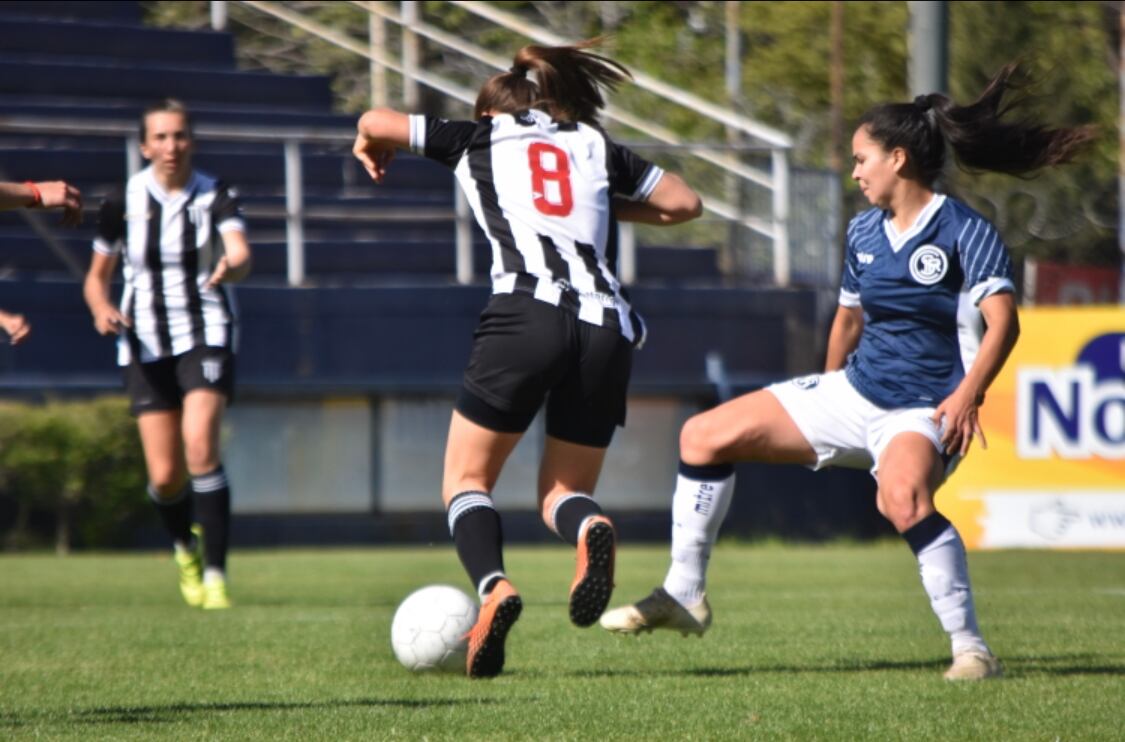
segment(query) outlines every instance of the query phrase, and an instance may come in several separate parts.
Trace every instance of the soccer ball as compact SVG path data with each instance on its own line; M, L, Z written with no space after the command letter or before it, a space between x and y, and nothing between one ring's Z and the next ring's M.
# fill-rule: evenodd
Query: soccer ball
M465 636L477 621L478 609L476 601L459 589L446 585L431 585L419 589L408 596L397 608L391 627L391 644L396 657L404 666L413 671L464 671L466 659L467 643Z

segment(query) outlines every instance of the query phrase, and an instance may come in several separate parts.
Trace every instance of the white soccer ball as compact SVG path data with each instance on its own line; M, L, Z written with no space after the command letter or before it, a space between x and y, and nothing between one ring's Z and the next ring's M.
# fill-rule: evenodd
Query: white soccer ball
M459 589L448 585L430 585L413 592L397 608L391 627L391 642L396 658L411 671L430 671L435 670L463 672L465 668L467 645L466 635L476 622L479 610L476 601Z

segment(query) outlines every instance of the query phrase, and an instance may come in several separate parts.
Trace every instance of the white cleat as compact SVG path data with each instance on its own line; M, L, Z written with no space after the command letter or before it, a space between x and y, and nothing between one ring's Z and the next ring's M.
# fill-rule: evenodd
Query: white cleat
M611 610L601 616L600 625L608 631L621 634L638 634L644 632L651 632L655 629L665 629L678 631L685 636L693 634L701 637L711 624L712 620L711 609L705 596L699 604L690 608L686 608L662 588L658 587L649 595L635 604Z
M955 655L951 666L944 674L944 678L951 681L976 681L1003 676L1003 669L999 660L989 652L978 650L968 650Z

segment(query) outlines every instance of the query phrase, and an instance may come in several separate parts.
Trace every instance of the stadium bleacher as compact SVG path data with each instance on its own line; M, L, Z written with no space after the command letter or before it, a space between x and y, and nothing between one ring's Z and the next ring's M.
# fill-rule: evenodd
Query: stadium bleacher
M126 140L120 132L99 129L99 122L132 123L146 104L169 94L184 99L192 111L196 126L287 127L345 131L354 128L354 117L332 112L329 79L313 75L282 75L237 69L231 35L208 30L190 31L145 27L138 2L5 2L0 11L0 123L26 116L60 124L89 123L88 129L64 133L0 128L0 178L64 179L81 187L87 202L87 221L77 232L54 232L65 257L46 249L18 212L0 213L0 280L4 281L5 304L38 309L41 329L76 339L76 348L91 340L73 269L87 264L97 205L109 190L120 188L126 176ZM448 170L423 158L401 156L382 187L372 186L345 143L303 143L300 157L304 184L305 284L300 290L286 287L284 162L281 143L199 139L195 165L235 183L244 197L256 261L252 279L238 291L247 338L253 337L255 325L276 325L278 308L295 304L313 312L338 302L319 293L355 288L349 296L373 314L402 312L403 294L421 317L431 305L457 308L461 321L414 328L460 351L487 292L488 244L474 224L475 284L461 289L471 299L462 307L449 289L455 284L453 178ZM713 249L640 245L634 297L650 317L668 315L705 349L720 349L731 368L758 375L782 375L795 342L784 326L812 324L812 299L801 291L715 290L721 283ZM706 385L703 363L657 331L638 361L637 383L698 389ZM242 381L283 383L283 368L269 352L260 360L244 345ZM18 367L26 373L60 374L70 369L58 359L40 367L33 361L41 353L27 348L18 360L0 358L0 369ZM742 340L749 312L776 346L749 353ZM317 367L316 383L338 383L330 366L295 360L290 369ZM462 360L455 352L438 376L455 385ZM379 371L385 360L368 353L371 378L393 378L393 367ZM328 332L334 324L319 317L312 320ZM106 384L117 384L106 367ZM341 342L330 333L323 342ZM417 209L421 218L406 218Z

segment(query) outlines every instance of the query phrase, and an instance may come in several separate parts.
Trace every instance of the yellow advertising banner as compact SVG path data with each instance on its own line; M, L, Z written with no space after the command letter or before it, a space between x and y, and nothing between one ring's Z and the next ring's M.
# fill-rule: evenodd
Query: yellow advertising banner
M980 413L989 448L982 451L977 444L938 493L937 507L954 522L969 549L1013 548L1125 549L1125 307L1062 307L1025 309L1020 312L1021 336L1009 360L991 387Z

